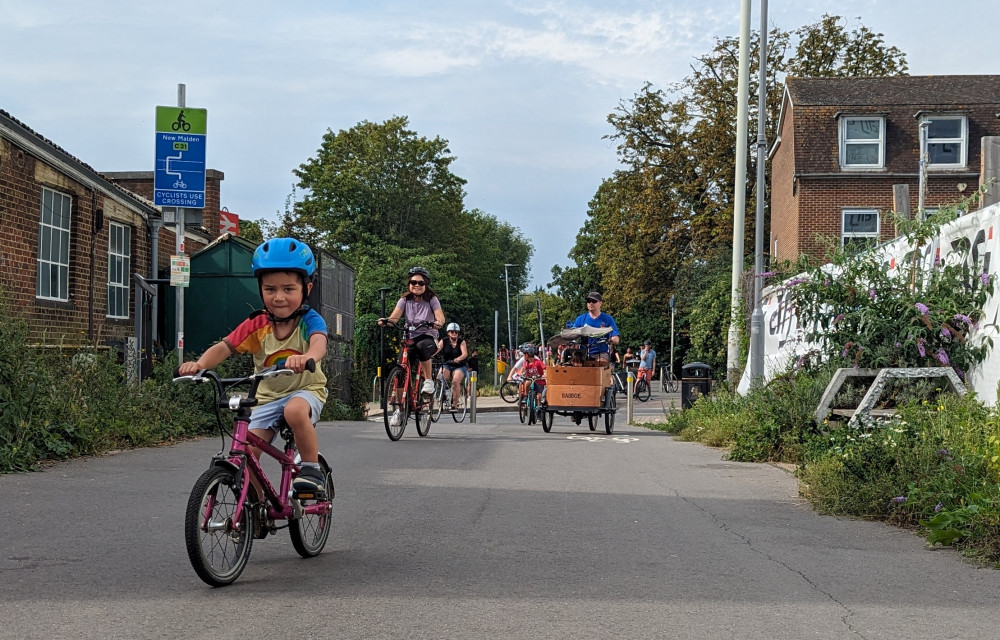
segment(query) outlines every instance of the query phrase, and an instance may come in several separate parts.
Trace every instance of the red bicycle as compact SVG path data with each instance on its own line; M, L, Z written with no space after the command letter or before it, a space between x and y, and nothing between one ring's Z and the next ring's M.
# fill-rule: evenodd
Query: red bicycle
M433 322L422 322L415 325L402 326L387 320L385 325L402 331L399 363L392 368L384 382L381 404L387 436L393 441L398 441L403 435L409 416L413 415L418 434L422 437L428 435L433 413L433 395L425 396L419 392L425 378L419 364L412 366L409 361L409 351L414 342L410 335L418 329L433 326Z

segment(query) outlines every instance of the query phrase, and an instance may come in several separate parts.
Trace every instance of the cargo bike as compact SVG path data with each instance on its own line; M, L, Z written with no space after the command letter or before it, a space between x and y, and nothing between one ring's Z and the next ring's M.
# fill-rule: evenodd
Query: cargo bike
M556 415L570 417L573 423L580 425L585 419L592 432L602 421L607 434L613 434L617 407L610 362L586 358L588 347L596 343L606 342L612 328L585 327L566 329L549 341L548 345L555 354L560 346L567 345L562 359L546 367L546 401L540 409L542 428L547 433L551 431Z

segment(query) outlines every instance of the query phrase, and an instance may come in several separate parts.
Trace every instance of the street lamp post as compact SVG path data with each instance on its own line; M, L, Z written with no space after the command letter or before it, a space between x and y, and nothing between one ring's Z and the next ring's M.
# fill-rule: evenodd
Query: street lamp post
M508 268L517 266L519 265L506 263L504 267L506 298L507 323L508 329L508 347L512 353L513 351L513 335L512 331L509 298L509 285Z

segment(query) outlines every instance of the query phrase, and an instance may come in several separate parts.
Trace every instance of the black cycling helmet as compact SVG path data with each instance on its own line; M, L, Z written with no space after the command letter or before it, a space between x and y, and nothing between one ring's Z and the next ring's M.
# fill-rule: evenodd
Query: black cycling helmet
M421 266L415 266L410 269L408 273L408 277L412 277L414 275L420 275L424 277L428 286L431 284L431 277L429 271L425 268Z
M523 351L525 355L529 355L533 357L537 356L538 352L537 348L530 344L524 347Z

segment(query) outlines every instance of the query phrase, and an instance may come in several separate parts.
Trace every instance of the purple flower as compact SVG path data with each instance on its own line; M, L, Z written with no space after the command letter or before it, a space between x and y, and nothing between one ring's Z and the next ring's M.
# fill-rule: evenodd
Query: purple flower
M876 296L876 293L874 289L869 289L868 293L870 298L870 299L874 300Z
M962 314L956 314L952 317L954 322L962 322L967 325L971 325L974 323L969 316Z
M940 363L944 365L949 365L949 359L947 354L942 347L937 353L937 358Z
M826 287L830 286L830 280L829 278L825 278L824 281L824 287Z
M896 349L897 348L900 348L902 346L900 342L897 341L895 344Z
M907 497L905 496L897 496L893 498L892 498L891 502L899 504L903 503L907 501Z
M925 357L926 353L924 345L924 340L921 338L917 338L917 345L918 351L921 357Z
M794 366L794 370L798 370L802 368L804 361L804 356L799 356L796 361Z
M951 337L951 333L948 327L942 327L941 330L941 335L946 338Z
M776 275L776 272L772 271L761 272L758 276L755 277L763 278L770 277Z
M944 458L948 460L952 460L953 458L952 457L946 448L943 448L938 451L939 455Z
M849 349L846 345L842 351L842 357L846 357L848 353L848 349Z
M930 309L924 304L919 302L914 305L917 310L923 315L927 315Z
M790 287L799 285L808 281L808 279L803 277L797 277L799 278L794 278L786 282L785 285L786 287Z
M983 285L985 285L989 284L990 279L990 275L988 273L984 272L984 273L980 274L980 279Z
M937 503L934 509L935 513L936 513L940 512L943 508L943 506L941 502Z
M837 323L844 318L844 314L840 312L833 320L833 324Z
M954 369L959 378L962 382L966 382L966 377L965 372L961 369L957 367L954 368Z

